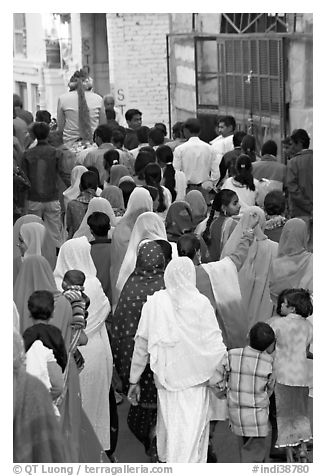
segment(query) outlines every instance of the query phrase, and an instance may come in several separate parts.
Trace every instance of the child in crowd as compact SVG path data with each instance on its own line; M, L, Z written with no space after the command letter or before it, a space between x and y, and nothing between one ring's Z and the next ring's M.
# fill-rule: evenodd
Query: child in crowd
M54 303L53 294L49 291L36 291L29 297L28 306L33 325L25 330L23 337L26 354L26 370L32 375L39 378L45 385L51 394L53 400L56 400L62 392L64 384L63 375L67 362L67 354L63 337L60 330L55 326L49 324L49 320L53 317ZM55 414L59 417L60 415L56 406L54 405Z
M89 307L90 301L87 295L83 292L84 290L85 275L82 271L76 270L70 270L65 273L62 284L63 294L71 304L72 308L73 320L72 324L73 334L71 342L71 347L73 351L74 359L80 372L84 366L84 360L81 353L77 348L77 346L87 345L88 339L84 331L86 327L86 321L88 313L87 308Z
M279 295L277 310L279 316L271 318L268 322L275 332L276 344L273 372L276 380L275 393L278 436L275 447L286 447L287 462L294 462L293 447L299 446L298 459L303 462L308 461L306 443L310 441L312 436L308 410L308 403L310 376L307 358L312 358L309 348L312 343L313 333L312 324L306 319L312 314L313 308L309 291L304 289L286 289Z
M249 345L243 348L236 348L228 351L228 363L226 369L227 402L228 406L230 428L238 439L241 463L260 463L268 461L269 446L268 442L269 430L268 416L269 412L269 399L274 387L274 380L272 376L273 353L275 346L275 335L273 329L267 324L263 322L257 322L249 331Z
M238 215L240 210L239 200L237 194L231 190L225 189L217 192L212 203L211 211L206 223L206 227L202 235L202 237L207 244L210 256L210 261L216 261L220 259L220 255L225 244L238 222L233 217ZM218 216L215 216L215 212L218 212ZM200 230L198 230L198 234L200 234Z

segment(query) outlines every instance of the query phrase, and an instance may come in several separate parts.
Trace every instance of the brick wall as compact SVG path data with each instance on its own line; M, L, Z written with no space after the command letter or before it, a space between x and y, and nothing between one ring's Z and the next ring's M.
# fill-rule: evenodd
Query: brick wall
M168 104L166 50L166 35L169 31L169 14L161 13L108 13L107 20L110 77L111 89L114 93L116 98L116 104L121 107L124 114L127 109L134 108L140 109L143 114L143 125L153 126L155 122L163 122L168 124Z

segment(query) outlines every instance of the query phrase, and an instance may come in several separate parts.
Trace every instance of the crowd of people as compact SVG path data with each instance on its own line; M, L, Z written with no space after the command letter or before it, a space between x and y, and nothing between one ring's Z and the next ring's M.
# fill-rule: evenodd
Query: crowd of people
M260 463L277 457L289 461L308 461L312 440L312 368L313 214L312 153L309 135L304 129L296 129L285 141L287 161L281 160L276 142L269 138L257 151L255 137L237 129L233 116L216 117L216 138L209 143L200 140L201 124L196 117L174 124L170 139L165 124L159 121L152 128L142 125L142 111L130 108L123 117L110 94L103 98L93 91L93 80L83 68L70 78L69 91L59 97L56 120L47 110L38 111L35 117L23 108L20 98L14 94L13 155L13 301L14 443L13 458L15 462L117 462L115 452L119 436L118 404L123 400L131 403L126 423L134 436L141 442L150 462L175 463L218 462L219 448L214 445L214 431L218 422L227 421L238 443L240 462Z

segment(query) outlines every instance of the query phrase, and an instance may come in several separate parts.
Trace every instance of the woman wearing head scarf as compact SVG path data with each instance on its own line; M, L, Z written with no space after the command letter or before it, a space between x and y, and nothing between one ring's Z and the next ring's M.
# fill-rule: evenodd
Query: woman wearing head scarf
M90 200L86 213L78 229L74 234L73 238L78 238L84 236L90 241L94 238L93 237L87 224L87 220L90 215L95 212L100 212L104 213L109 217L110 221L111 229L108 234L108 238L112 236L112 227L116 227L116 218L113 210L111 205L110 205L109 201L104 198L99 197L95 197Z
M172 203L168 211L165 223L168 240L172 242L176 243L181 236L186 233L190 233L194 232L195 226L192 215L192 211L190 206L188 202L180 200ZM209 262L209 254L208 249L203 239L199 235L200 244L201 258L202 262Z
M109 185L101 192L101 197L107 199L109 202L114 211L116 217L117 216L122 216L124 213L125 209L122 190L117 186L115 185Z
M159 290L164 288L164 270L165 260L160 245L152 241L142 244L138 253L135 269L126 282L121 293L114 315L112 332L113 342L112 348L115 366L122 382L123 392L127 394L129 386L129 379L130 367L134 346L134 340L143 305L146 301L148 296ZM128 415L128 426L139 441L143 443L147 453L154 449L152 443L156 424L157 408L157 394L152 372L148 364L140 378L141 396L138 407L131 406Z
M116 284L122 263L124 259L128 246L130 237L135 223L139 215L145 212L153 210L153 202L149 192L145 189L137 186L132 192L129 199L126 211L114 230L112 235L111 250L111 261L110 276L112 288L112 306L114 310L117 303L119 294L117 291Z
M43 225L45 228L45 233L43 233L43 229L38 228L38 233L39 239L42 235L42 239L37 240L41 245L41 250L39 254L45 257L49 263L53 270L56 263L56 245L50 234L47 229L41 217L39 217L36 215L29 214L21 217L15 222L13 229L13 272L14 284L17 277L22 261L23 251L21 246L22 242L19 238L22 225L27 224L35 223Z
M85 236L69 240L63 244L60 249L54 274L57 287L61 290L63 278L66 272L73 269L77 269L83 272L86 278L84 285L85 293L90 299L90 304L88 311L87 325L85 332L88 338L87 344L79 349L85 359L85 366L80 375L81 394L84 409L93 426L100 442L105 450L110 450L110 427L109 396L113 367L111 349L105 325L105 321L110 311L110 304L96 275L96 269L91 257L90 250L91 246Z
M129 176L130 176L130 174L127 168L123 165L118 164L116 165L112 165L111 169L110 170L110 177L109 184L112 185L118 186L119 185L119 181L122 177Z
M308 231L306 223L301 218L292 218L285 223L279 242L277 257L272 261L270 280L270 291L273 302L276 303L278 295L285 289L290 288L304 288L313 291L313 253L308 251Z
M207 217L207 212L208 210L206 202L202 194L199 190L193 190L188 192L185 197L185 201L189 204L191 209L193 222L196 229ZM196 235L197 233L195 228Z
M180 257L171 260L164 273L165 290L158 291L148 298L143 307L135 339L135 345L131 364L129 397L132 404L137 405L139 400L139 380L149 358L150 366L153 372L158 394L158 410L156 436L159 461L177 463L206 462L209 432L209 403L208 382L215 377L221 369L226 355L226 350L213 308L206 297L199 293L196 287L195 266L188 257Z
M249 248L247 258L238 273L240 287L243 303L248 315L248 331L257 321L265 321L271 317L273 309L269 290L270 274L272 262L277 254L278 244L268 239L263 232L266 220L263 210L255 206L246 208L239 222L226 243L222 251L221 258L228 256L234 252L237 248L241 239L243 232L249 228L253 215L258 216L258 224L256 228L254 240Z
M66 189L63 193L63 194L65 209L66 211L68 202L77 198L80 194L80 179L84 172L87 172L88 169L82 165L77 165L72 169L71 174L71 186Z
M64 377L64 390L58 406L61 416L60 423L68 454L67 462L106 462L107 458L89 421L82 407L80 393L80 386L78 373L75 361L70 351L72 332L72 310L69 301L58 290L50 267L47 261L42 256L30 256L24 260L14 288L14 301L20 316L20 332L23 333L26 328L32 325L27 305L28 299L35 290L47 290L53 292L55 304L53 316L51 323L60 329L64 339L68 356L68 363Z
M63 142L71 146L75 142L79 141L86 142L92 142L93 133L98 125L106 122L104 109L102 105L102 97L92 91L93 82L85 68L74 73L69 82L69 91L58 98L57 117L58 131L63 133Z
M162 239L167 240L167 237L163 220L153 212L145 212L138 217L133 228L126 253L123 261L120 270L116 286L119 296L128 278L135 268L137 256L138 248L140 244L143 240L151 240Z

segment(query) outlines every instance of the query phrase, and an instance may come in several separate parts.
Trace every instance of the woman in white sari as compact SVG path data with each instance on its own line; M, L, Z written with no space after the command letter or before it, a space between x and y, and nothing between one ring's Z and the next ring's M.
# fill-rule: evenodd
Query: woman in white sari
M91 257L90 250L91 246L85 237L68 240L60 249L54 275L58 290L62 290L63 277L67 270L77 269L83 272L86 277L84 286L85 292L90 299L90 304L88 311L87 325L85 331L88 338L88 343L80 349L85 361L85 365L80 375L80 382L83 407L92 425L103 448L107 450L110 448L110 428L109 395L113 369L113 360L105 322L110 310L110 304L96 275L96 269Z
M116 225L117 221L113 210L108 200L104 198L100 197L93 197L89 203L87 211L83 218L83 219L78 229L75 233L73 237L78 238L84 236L89 240L87 241L92 241L94 238L90 231L90 229L87 223L87 220L90 215L95 212L100 212L104 213L109 217L110 221L111 229L109 230L108 237L109 238L112 236L113 230Z
M158 392L157 445L159 460L170 463L206 463L209 433L209 402L208 383L216 378L225 362L226 350L214 311L208 299L197 291L195 268L193 263L188 257L178 257L169 262L164 275L166 289L156 292L148 298L143 307L135 339L135 344L130 373L130 381L129 398L132 404L137 405L139 393L138 382L149 358Z
M67 205L70 201L75 199L79 196L80 192L80 188L79 188L81 176L83 175L83 173L88 171L89 170L85 167L81 165L77 165L72 169L71 174L71 186L66 189L63 193L63 195L65 210L67 209Z
M238 247L244 231L249 229L253 218L258 217L258 224L255 231L255 236L253 241L249 248L247 257L238 273L239 283L244 307L247 311L248 319L248 331L257 321L265 321L272 316L273 309L273 305L270 298L269 284L272 261L276 257L279 243L269 240L263 232L266 220L265 215L262 209L256 206L252 206L245 209L240 220L224 247L221 254L221 258L231 255Z

